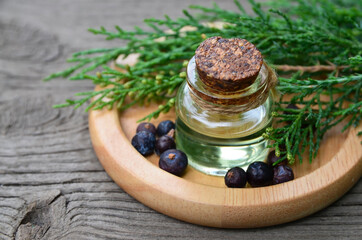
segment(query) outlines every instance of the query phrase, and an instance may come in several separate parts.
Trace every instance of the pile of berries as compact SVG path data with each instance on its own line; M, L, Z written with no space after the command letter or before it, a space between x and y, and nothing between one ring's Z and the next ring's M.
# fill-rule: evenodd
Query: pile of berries
M244 188L247 182L253 187L260 187L278 184L293 180L294 176L292 169L288 166L286 161L283 161L278 164L274 166L272 165L280 159L280 158L275 155L275 151L271 151L268 156L268 163L260 162L254 162L249 165L246 172L242 168L236 167L230 169L227 173L224 178L226 186L233 188Z
M152 123L144 122L138 125L135 136L133 137L131 142L135 149L144 156L152 155L154 152L160 157L159 162L159 167L164 170L175 175L180 176L185 170L188 164L188 160L186 154L181 151L177 150L174 138L175 130L175 124L169 120L164 120L156 128ZM282 161L274 166L274 165L280 158L275 155L275 151L271 151L268 156L268 163L260 162L255 162L250 164L246 172L242 168L236 167L230 169L226 174L224 178L226 186L233 188L241 188L245 187L247 182L253 187L260 187L283 183L294 179L294 175L292 169L286 165L287 161Z
M131 142L135 149L144 156L152 155L154 151L160 158L159 163L159 167L164 170L175 175L180 176L185 170L188 164L188 160L186 154L181 151L177 150L174 138L175 130L175 124L169 120L165 120L160 123L156 128L152 123L144 122L138 125L136 131L136 135L133 137ZM158 138L156 141L156 135Z

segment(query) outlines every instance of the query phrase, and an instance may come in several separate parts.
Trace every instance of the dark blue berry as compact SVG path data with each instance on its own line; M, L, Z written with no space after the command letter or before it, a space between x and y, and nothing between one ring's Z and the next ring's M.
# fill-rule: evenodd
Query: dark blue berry
M308 127L310 123L313 123L313 121L307 119L303 119L302 117L301 126L303 128L304 128ZM290 103L292 104L288 104L286 108L289 109L298 110L300 109L297 105ZM286 115L299 114L297 113L296 113L288 111L284 111L284 114ZM294 122L292 121L288 121L289 124L291 124ZM313 131L315 130L315 126L313 124Z
M157 135L160 137L167 134L171 129L175 129L175 125L172 121L168 120L166 120L161 122L160 122L157 128Z
M274 163L278 161L281 157L277 157L275 154L275 150L271 151L268 155L267 160L269 165L272 166L273 166ZM277 164L280 165L285 165L288 163L286 162L288 161L284 160L279 163Z
M164 170L172 174L179 176L184 172L187 167L188 163L188 160L186 154L181 151L174 149L169 149L162 153L159 160L159 167Z
M292 169L288 166L282 165L278 165L280 166L275 166L274 171L274 172L273 184L278 184L290 181L294 179L294 174Z
M176 147L176 146L175 142L173 138L167 135L163 135L165 136L161 136L156 142L155 149L156 154L159 155L161 154L165 151L169 149L175 149Z
M152 154L154 150L156 141L155 135L149 132L145 131L140 131L133 137L131 142L138 152L145 156Z
M288 104L286 108L289 109L295 110L299 110L299 107L294 104ZM288 115L295 114L296 114L296 113L289 111L284 111L284 114Z
M234 168L229 169L224 178L226 186L230 187L231 188L244 188L246 184L247 180L246 173L243 169L238 167L234 167Z
M151 123L147 122L143 122L139 124L136 130L137 133L143 131L151 132L152 134L156 135L156 127Z
M287 148L285 144L279 144L279 150L284 152L287 151Z
M299 110L299 107L294 104L290 103L292 104L288 104L286 108L286 109ZM295 113L290 111L284 111L283 113L286 115L295 115L299 113ZM293 120L288 120L287 122L290 124L294 123L293 122Z
M252 187L261 187L271 185L273 181L273 177L274 173L273 172L273 168L267 164L263 162L258 162L258 161L250 164L248 168L246 173L247 175L247 180Z

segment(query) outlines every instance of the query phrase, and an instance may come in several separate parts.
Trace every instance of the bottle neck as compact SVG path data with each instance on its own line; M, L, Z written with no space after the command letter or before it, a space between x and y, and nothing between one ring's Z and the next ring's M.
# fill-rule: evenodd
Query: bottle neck
M195 56L189 62L187 68L187 82L190 92L192 98L200 107L215 111L222 111L243 112L257 107L263 104L269 96L270 89L276 85L277 81L276 75L270 67L264 63L254 83L248 87L235 92L224 92L213 89L204 84L196 69Z

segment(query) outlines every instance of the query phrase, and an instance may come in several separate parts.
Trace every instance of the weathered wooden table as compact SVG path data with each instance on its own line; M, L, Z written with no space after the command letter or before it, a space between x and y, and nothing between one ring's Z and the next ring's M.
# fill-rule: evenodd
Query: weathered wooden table
M119 188L107 175L98 161L93 151L89 136L87 116L82 109L52 109L51 105L60 103L77 92L91 89L92 85L85 81L74 82L58 79L45 84L40 80L49 73L66 68L65 59L73 52L90 48L116 46L123 43L117 41L105 42L102 37L93 36L85 30L90 27L98 27L102 25L110 28L117 24L129 30L135 25L142 25L142 19L149 17L161 17L166 13L173 17L181 16L181 10L192 4L211 5L208 0L166 1L151 1L111 0L105 1L89 0L67 1L22 1L0 0L0 199L0 239L212 239L229 239L233 238L248 239L362 239L362 180L342 198L326 209L304 219L284 225L260 229L228 230L200 227L169 218L152 210L136 201ZM220 1L220 5L229 9L233 8L233 1Z

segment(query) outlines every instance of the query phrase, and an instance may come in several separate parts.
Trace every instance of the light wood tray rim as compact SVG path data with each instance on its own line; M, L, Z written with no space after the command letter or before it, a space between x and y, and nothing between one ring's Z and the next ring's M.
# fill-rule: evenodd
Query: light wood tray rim
M165 172L148 161L133 148L123 131L119 120L120 116L117 110L103 110L99 111L91 111L89 115L89 125L93 146L98 157L107 172L116 183L133 197L148 206L167 215L189 222L208 226L237 228L266 226L291 221L308 215L315 212L328 205L340 197L352 187L360 178L362 171L362 153L356 129L351 128L343 145L334 158L320 168L304 176L289 182L268 187L239 189L210 186L192 182ZM273 219L274 214L279 214L279 219ZM128 161L120 160L121 156ZM127 152L123 151L120 149L127 149ZM199 216L194 216L196 211Z

